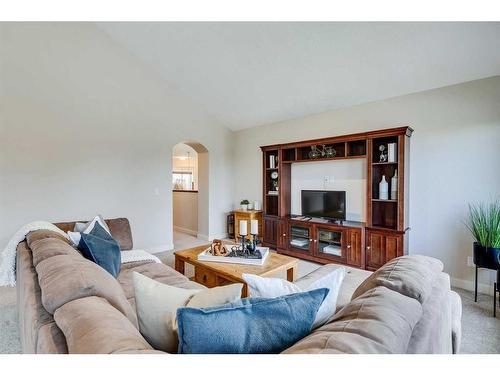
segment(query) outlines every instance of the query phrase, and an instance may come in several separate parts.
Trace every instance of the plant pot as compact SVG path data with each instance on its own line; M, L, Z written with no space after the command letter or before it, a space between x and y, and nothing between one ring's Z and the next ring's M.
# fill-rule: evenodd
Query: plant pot
M500 248L488 248L483 246L476 242L474 242L473 247L473 260L475 265L482 268L486 268L496 270L500 267L499 266Z
M248 205L246 204L240 204L240 206L241 210L246 211L247 211Z

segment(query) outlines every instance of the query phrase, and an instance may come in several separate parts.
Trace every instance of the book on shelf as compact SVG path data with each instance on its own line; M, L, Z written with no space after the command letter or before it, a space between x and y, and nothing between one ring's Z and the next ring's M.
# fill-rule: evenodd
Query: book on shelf
M328 245L328 246L323 247L322 252L328 254L337 256L341 256L341 249L337 246L332 245Z
M278 191L268 191L268 195L278 195Z
M290 241L290 244L294 246L303 247L307 245L310 241L307 239L301 239L295 238Z

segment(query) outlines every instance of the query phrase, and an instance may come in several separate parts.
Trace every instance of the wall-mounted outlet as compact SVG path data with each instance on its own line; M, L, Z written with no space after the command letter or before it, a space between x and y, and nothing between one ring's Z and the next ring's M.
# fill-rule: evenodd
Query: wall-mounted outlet
M469 256L467 258L467 266L472 267L474 267L475 266L473 261L473 257Z
M325 189L329 187L326 185L330 185L329 184L334 182L334 176L324 176L323 179L323 184Z

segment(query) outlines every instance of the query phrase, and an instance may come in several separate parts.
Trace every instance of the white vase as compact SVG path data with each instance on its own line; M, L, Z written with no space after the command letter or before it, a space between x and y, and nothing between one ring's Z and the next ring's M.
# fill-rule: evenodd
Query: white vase
M391 179L391 190L390 199L393 200L397 200L398 190L398 180L397 171L396 169L394 175Z
M248 205L246 204L240 204L240 207L242 211L247 211Z
M254 201L254 210L261 210L261 206L260 201Z
M385 174L384 176L383 174L381 182L379 184L379 199L384 200L388 200L388 183L385 178Z

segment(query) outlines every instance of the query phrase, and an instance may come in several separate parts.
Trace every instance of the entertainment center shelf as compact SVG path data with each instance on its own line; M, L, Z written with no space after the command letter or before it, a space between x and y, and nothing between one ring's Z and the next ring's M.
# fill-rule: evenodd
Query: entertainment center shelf
M375 270L391 259L406 254L408 250L408 186L409 164L409 141L413 131L409 126L290 143L262 146L263 158L263 239L264 245L277 249L277 252L321 263L339 263L371 270ZM362 223L347 221L340 223L334 223L321 219L299 220L291 212L291 167L293 163L346 160L351 159L366 159L366 222ZM383 176L393 191L384 196L384 190L379 191L379 186ZM387 152L390 144L393 148L391 158Z

